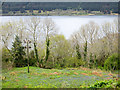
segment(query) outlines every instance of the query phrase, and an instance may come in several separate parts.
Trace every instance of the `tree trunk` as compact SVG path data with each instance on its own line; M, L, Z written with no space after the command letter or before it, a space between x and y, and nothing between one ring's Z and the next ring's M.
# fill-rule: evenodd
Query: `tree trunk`
M37 61L38 61L40 67L40 65L38 55L38 54L35 42L34 43L34 49Z

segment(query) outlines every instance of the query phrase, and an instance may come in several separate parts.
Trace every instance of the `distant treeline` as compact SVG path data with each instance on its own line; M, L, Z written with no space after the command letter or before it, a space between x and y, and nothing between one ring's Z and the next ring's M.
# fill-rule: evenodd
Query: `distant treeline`
M35 10L40 10L47 11L45 10L49 11L57 9L68 10L66 9L81 10L95 11L108 12L112 11L114 13L118 13L118 3L116 2L4 2L3 4L2 2L2 7L3 13L7 13L11 11L21 11L23 14L25 11L26 10L32 10L30 11Z

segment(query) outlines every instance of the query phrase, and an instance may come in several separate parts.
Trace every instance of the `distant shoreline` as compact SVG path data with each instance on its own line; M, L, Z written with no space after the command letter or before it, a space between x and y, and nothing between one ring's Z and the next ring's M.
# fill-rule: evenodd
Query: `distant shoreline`
M4 14L0 15L1 16L118 16L120 14L111 14L113 15L109 14L97 15L88 15L90 14L86 15L7 15Z

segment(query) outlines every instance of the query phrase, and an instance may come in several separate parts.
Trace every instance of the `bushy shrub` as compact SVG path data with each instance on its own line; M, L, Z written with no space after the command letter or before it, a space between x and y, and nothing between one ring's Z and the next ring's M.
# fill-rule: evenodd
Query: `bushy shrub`
M114 80L108 80L110 81L105 80L104 81L100 81L95 83L95 84L88 87L89 88L120 88L118 85L118 83Z
M42 62L43 67L42 65L42 67L48 69L54 68L55 67L55 63L53 63L52 59L49 59L48 57L47 63L44 59Z
M34 53L33 49L30 53L29 65L32 66L36 66L36 63L37 61L34 54Z
M65 66L68 67L76 67L83 66L85 63L86 62L81 59L76 58L78 57L69 57L71 58L66 58Z
M96 68L103 70L104 68L105 67L99 66Z
M118 58L119 60L118 55L119 54L115 53L114 54L107 58L107 59L104 64L104 68L107 70L118 70L118 60L119 62Z
M13 67L13 64L12 57L9 52L4 46L2 49L2 69L9 69Z
M4 47L2 49L2 62L7 62L12 60L12 58L8 50Z
M118 84L117 82L116 87L120 88L120 80L118 80Z

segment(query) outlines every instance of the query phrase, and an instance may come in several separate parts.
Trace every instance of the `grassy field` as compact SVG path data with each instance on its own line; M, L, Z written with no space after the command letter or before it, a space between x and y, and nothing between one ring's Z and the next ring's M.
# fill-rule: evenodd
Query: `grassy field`
M81 88L86 87L92 85L96 82L106 80L116 79L117 75L112 73L106 72L104 72L100 70L94 70L86 68L73 68L59 69L44 69L36 67L30 67L30 73L27 73L27 67L22 67L24 68L15 68L9 71L4 71L3 69L2 77L3 81L2 82L2 87L5 88Z

